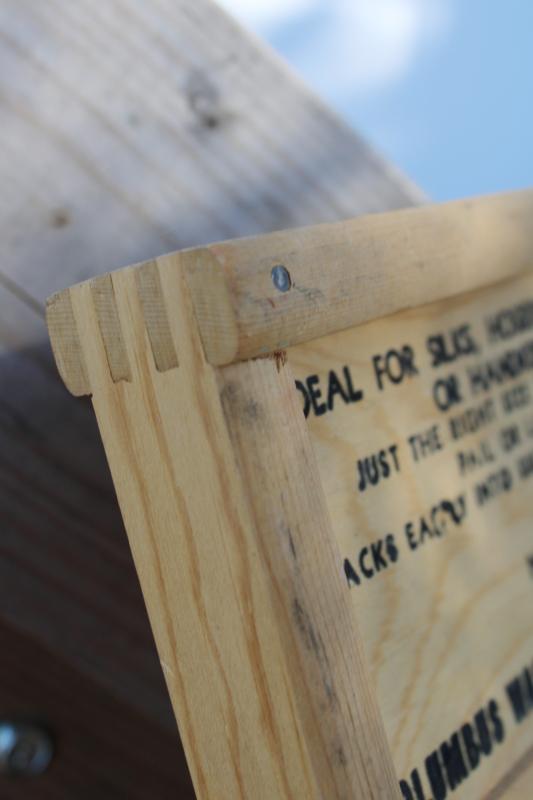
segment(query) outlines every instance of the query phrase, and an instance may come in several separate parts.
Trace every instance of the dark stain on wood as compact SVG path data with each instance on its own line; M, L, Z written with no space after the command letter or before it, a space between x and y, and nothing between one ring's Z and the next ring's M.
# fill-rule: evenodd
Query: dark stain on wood
M68 226L71 220L69 212L65 209L57 209L52 212L51 218L51 227L56 229L60 229Z

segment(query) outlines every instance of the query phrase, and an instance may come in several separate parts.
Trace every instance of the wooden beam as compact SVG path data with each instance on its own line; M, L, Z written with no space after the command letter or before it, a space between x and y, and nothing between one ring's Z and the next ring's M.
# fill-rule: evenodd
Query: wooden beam
M266 231L336 220L365 212L409 205L423 195L381 159L338 117L310 92L275 54L245 32L210 0L144 0L133 4L115 0L96 6L89 0L30 3L6 0L0 20L1 95L2 195L2 271L37 301L81 279L173 250Z
M289 668L291 695L303 720L303 733L318 782L317 798L369 797L399 798L398 783L375 695L374 685L368 672L357 622L341 573L341 560L334 537L314 453L290 367L280 356L231 365L218 371L217 376L224 415L246 496L251 506L263 568L269 576L277 626Z
M175 261L186 270L205 354L209 363L219 366L281 350L405 309L462 294L525 272L533 267L533 190L360 217L353 220L223 243L175 255ZM90 394L79 334L71 309L69 288L49 298L47 313L52 343L61 377L74 395ZM104 333L113 380L128 379L128 366L122 353L120 340ZM159 332L157 340L152 336L160 369L173 368L178 362L162 349L170 339ZM166 332L168 322L161 298L157 307L150 298L150 328L157 317ZM97 299L101 283L112 280L107 276L89 282ZM280 289L276 284L276 272L280 272L285 283ZM147 275L147 266L136 274Z
M221 365L283 349L395 312L470 291L533 268L533 191L529 190L362 217L346 221L214 245L187 254L193 297L205 351L210 363ZM275 281L277 271L286 283L278 290Z

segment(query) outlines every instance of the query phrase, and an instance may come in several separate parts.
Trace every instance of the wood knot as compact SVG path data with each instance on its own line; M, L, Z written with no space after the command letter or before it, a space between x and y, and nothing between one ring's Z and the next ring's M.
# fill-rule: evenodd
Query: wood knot
M215 129L222 123L224 116L221 108L220 97L220 92L214 83L202 72L197 70L192 72L187 79L185 86L185 93L189 106L202 126L209 129Z

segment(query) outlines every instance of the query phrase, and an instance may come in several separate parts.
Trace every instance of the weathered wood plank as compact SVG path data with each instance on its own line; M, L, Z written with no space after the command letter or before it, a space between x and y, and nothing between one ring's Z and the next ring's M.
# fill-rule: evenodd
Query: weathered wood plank
M74 4L59 0L44 4L9 0L1 6L0 37L2 179L7 190L2 193L2 270L40 302L53 291L90 275L176 249L237 236L339 219L364 212L407 205L419 196L407 182L392 174L355 134L301 86L280 61L247 36L211 2L111 2L99 7L87 0Z

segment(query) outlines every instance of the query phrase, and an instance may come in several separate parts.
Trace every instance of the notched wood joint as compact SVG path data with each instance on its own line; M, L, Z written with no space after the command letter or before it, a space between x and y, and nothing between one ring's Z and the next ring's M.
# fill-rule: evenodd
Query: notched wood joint
M92 393L78 329L72 305L70 290L66 289L49 297L46 304L46 318L55 361L60 375L68 390L75 396L88 395Z
M138 267L135 273L136 284L142 308L146 328L156 369L161 373L179 366L177 354L172 335L162 289L158 267L156 261L150 261Z
M115 383L124 380L129 382L132 378L130 365L122 331L116 301L111 273L90 281L90 285L92 297L112 379Z
M183 252L180 257L185 273L195 315L206 360L213 366L223 366L238 360L239 333L237 320L232 298L231 280L225 266L224 255L217 254L216 247L195 249Z

